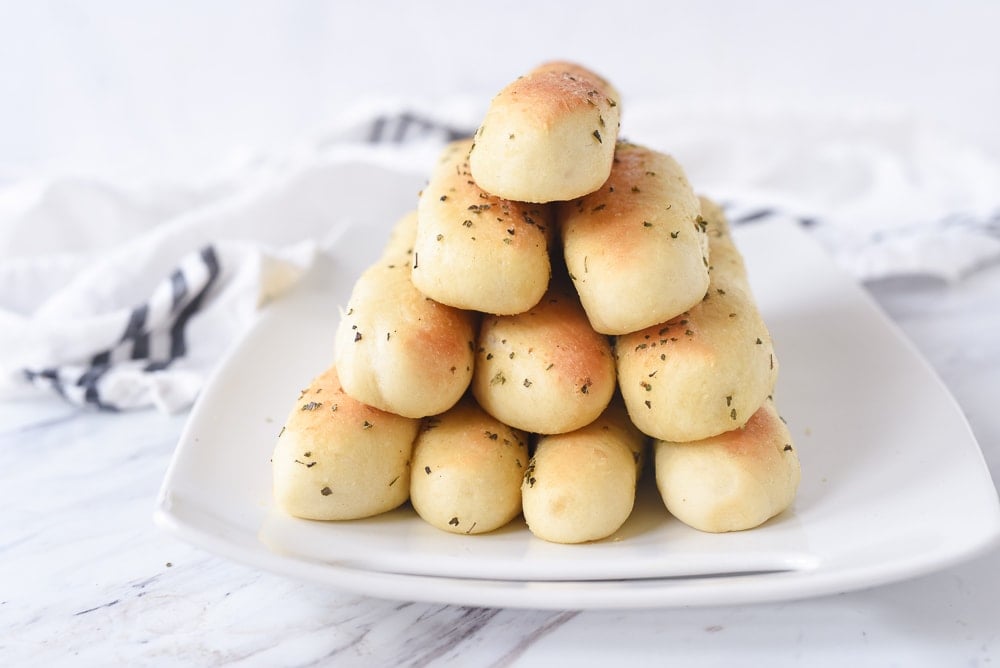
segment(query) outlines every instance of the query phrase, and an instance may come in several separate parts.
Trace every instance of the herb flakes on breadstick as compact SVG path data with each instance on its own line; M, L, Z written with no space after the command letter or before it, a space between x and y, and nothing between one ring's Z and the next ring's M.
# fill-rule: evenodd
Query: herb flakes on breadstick
M550 207L506 200L485 193L471 178L467 158L472 140L462 140L451 144L444 149L428 184L420 194L417 209L417 230L414 249L412 281L421 292L438 302L462 309L504 315L524 312L536 304L546 289L550 275L549 245L553 235Z
M343 387L356 399L380 409L408 417L418 418L443 412L456 403L466 391L473 373L475 332L478 322L478 314L438 303L417 290L411 280L410 258L416 232L416 216L412 213L403 217L395 228L382 258L363 273L356 282L335 335L335 361Z
M708 200L702 200L702 209L711 245L712 269L709 289L697 305L668 321L616 338L615 353L620 388L630 415L637 427L650 436L671 441L691 441L722 433L743 425L772 392L779 371L770 335L752 297L741 255L731 239L725 219L720 209Z
M408 499L412 447L421 421L381 411L357 401L345 393L339 381L335 366L316 377L300 395L281 430L272 457L273 494L278 507L292 516L320 520L348 520L373 516L396 508Z
M509 84L495 96L475 136L475 145L470 157L471 172L477 183L487 192L511 200L540 203L572 199L597 190L608 177L620 123L619 93L602 77L576 64L556 61L544 64Z
M618 146L610 178L597 192L558 206L557 213L566 265L593 328L598 332L615 335L633 332L669 319L698 303L703 297L708 286L708 243L700 217L700 204L681 167L669 156L637 145L621 142Z
M433 526L452 533L473 534L485 533L504 526L521 512L520 484L528 459L527 435L500 422L483 411L471 397L466 397L449 411L426 420L414 444L410 491L412 505L420 517Z
M529 432L549 434L572 431L591 423L605 410L616 388L615 365L609 338L592 330L572 288L555 279L550 289L538 304L526 313L509 316L485 316L480 327L475 368L471 388L480 405L493 416L512 426Z

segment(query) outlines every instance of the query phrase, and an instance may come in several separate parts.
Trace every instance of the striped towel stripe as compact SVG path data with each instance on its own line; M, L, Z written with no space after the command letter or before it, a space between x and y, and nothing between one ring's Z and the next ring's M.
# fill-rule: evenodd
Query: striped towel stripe
M188 353L187 325L201 308L209 293L219 280L221 269L219 258L214 247L210 245L182 259L177 268L156 287L148 300L133 307L124 320L120 334L107 346L94 353L86 364L74 364L38 369L24 369L24 377L35 385L51 388L70 402L106 410L119 410L119 401L102 393L101 379L116 366L140 363L143 371L150 374L163 370ZM163 314L150 320L150 313Z
M778 220L790 220L804 227L812 227L818 224L818 220L814 217L798 215L777 207L769 206L751 205L727 200L719 201L719 206L723 209L730 224L736 226Z
M472 136L473 130L458 128L448 124L407 111L395 114L381 115L372 120L365 135L368 144L403 144L417 140L436 139L447 142Z

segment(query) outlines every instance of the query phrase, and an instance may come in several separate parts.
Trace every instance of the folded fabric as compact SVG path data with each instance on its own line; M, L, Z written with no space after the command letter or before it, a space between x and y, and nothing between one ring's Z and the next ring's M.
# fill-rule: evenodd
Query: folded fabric
M392 200L366 202L362 212L344 207L334 193L351 193L353 185L385 179L387 192L419 188L444 142L473 132L478 110L460 106L428 112L389 108L355 114L314 144L279 155L254 156L212 182L151 188L76 179L0 184L0 396L21 396L33 390L58 393L73 403L111 411L151 406L168 413L187 409L219 359L253 321L260 306L291 288L349 224L383 224L400 213ZM908 273L924 273L952 280L1000 256L1000 166L974 150L945 142L924 128L889 118L800 117L786 114L690 113L655 106L628 111L623 122L627 137L676 156L699 191L723 203L734 225L749 225L784 216L808 228L846 269L862 280Z
M467 132L408 113L395 113L348 124L305 154L253 159L223 180L206 185L148 191L80 180L14 184L0 193L0 397L21 396L35 389L58 393L71 402L109 411L152 406L170 414L189 407L210 371L255 317L258 308L294 285L348 224L366 224L365 220L345 218L333 191L350 192L354 182L384 177L386 164L398 169L406 185L415 182L412 174L430 163L444 141ZM365 215L372 222L398 214L373 201Z
M245 242L222 241L183 256L175 269L157 284L148 298L129 308L115 308L112 303L89 314L72 314L79 309L64 293L58 296L64 307L50 306L45 316L28 319L6 318L0 344L20 369L4 369L9 373L22 372L25 381L51 388L72 402L104 409L121 409L152 405L169 414L187 407L194 399L207 371L224 352L229 342L236 338L261 304L280 294L298 279L313 260L314 244L305 242L274 253ZM115 275L114 262L104 262L87 273L91 281Z

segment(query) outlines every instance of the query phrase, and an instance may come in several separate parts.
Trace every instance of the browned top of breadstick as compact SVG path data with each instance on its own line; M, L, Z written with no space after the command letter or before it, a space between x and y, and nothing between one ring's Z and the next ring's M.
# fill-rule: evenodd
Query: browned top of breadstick
M618 106L618 93L604 78L577 64L565 61L552 61L536 68L527 75L517 79L502 90L494 99L521 105L531 105L534 116L541 122L550 123L554 120L562 118L568 110L580 107L593 107L599 104L614 108Z
M507 84L494 98L475 136L475 144L470 155L471 172L478 185L489 193L512 200L539 203L571 199L597 190L608 176L620 122L618 93L605 79L576 64L552 61Z

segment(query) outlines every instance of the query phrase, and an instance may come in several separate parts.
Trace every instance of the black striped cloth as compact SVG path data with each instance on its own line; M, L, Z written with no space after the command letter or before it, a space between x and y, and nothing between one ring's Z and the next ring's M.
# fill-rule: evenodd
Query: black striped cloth
M188 325L201 309L219 280L221 272L220 258L214 246L209 245L197 252L183 258L172 272L161 280L148 299L136 305L126 314L121 314L119 326L112 325L107 329L121 333L105 341L95 341L95 349L90 358L54 366L23 369L25 378L36 385L49 388L73 403L105 410L117 410L147 404L135 391L104 391L102 381L113 371L123 372L131 376L161 372L186 356L189 349ZM116 383L117 388L140 387L140 383Z

